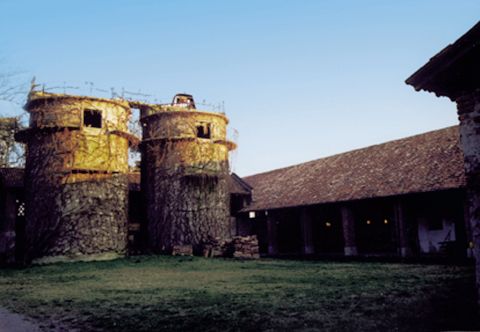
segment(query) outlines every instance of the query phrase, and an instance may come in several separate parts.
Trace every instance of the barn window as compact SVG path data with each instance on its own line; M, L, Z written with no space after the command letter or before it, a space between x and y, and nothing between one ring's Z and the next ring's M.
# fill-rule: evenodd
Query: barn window
M200 138L204 138L208 139L211 138L211 131L210 124L206 123L201 123L196 126L197 132L197 137Z
M90 110L86 109L88 110L84 110L84 117L83 122L85 127L101 128L102 126L102 122L101 111L95 110Z

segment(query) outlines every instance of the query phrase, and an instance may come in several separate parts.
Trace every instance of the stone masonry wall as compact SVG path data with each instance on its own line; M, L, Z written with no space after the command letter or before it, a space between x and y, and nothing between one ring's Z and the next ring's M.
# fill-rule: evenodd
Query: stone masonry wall
M179 245L189 244L195 247L211 237L227 238L230 231L228 221L228 189L225 176L219 175L184 175L180 174L164 176L160 170L154 171L147 194L149 202L148 207L150 248L158 252L170 252L174 246Z
M112 175L111 177L79 182L63 184L57 187L50 186L43 189L48 190L48 195L42 195L34 197L30 205L33 210L28 212L37 215L29 217L35 221L29 223L26 230L27 240L28 260L42 257L43 260L81 259L85 256L110 254L124 254L126 250L127 240L128 183L125 175Z
M456 100L459 119L460 121L460 136L464 157L467 182L467 195L471 228L473 241L473 248L476 264L476 280L479 300L480 298L480 90L476 90L475 92L466 94Z

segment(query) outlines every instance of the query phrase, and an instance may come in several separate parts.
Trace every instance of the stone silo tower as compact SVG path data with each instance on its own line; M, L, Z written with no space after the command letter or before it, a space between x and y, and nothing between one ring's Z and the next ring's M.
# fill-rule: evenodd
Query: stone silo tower
M225 138L228 119L222 114L195 110L195 104L191 95L176 95L171 105L136 105L141 111L141 121L143 128L143 138L141 147L142 157L142 189L145 198L148 223L149 247L156 252L170 253L175 245L192 245L194 249L210 238L229 238L229 197L227 185L227 176L229 175L228 154L236 146Z
M17 140L26 143L27 148L25 178L26 204L26 240L25 257L27 261L40 258L44 260L81 259L90 256L101 258L113 257L123 253L126 249L127 237L128 180L126 174L128 170L128 153L129 143L135 139L128 131L128 122L131 112L129 104L122 100L115 100L31 91L25 109L30 113L30 126L16 135Z

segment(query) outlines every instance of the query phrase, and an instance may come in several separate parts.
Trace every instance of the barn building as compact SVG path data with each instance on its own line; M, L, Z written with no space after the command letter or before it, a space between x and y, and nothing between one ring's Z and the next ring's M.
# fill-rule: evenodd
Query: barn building
M355 255L379 255L400 256L449 254L463 257L469 253L471 234L466 218L465 181L462 150L459 145L458 126L443 129L389 142L243 178L245 189L250 191L251 196L244 199L244 205L238 209L237 230L240 235L257 234L261 253L272 255L284 254Z

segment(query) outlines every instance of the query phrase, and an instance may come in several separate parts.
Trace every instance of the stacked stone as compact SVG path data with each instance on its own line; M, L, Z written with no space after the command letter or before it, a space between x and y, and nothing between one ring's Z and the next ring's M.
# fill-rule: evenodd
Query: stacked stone
M233 258L250 259L256 259L260 258L259 251L258 240L256 234L251 236L247 236L243 237L239 236L233 238L231 242L231 246L233 249Z

